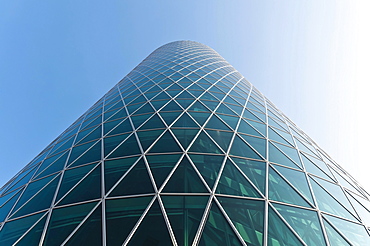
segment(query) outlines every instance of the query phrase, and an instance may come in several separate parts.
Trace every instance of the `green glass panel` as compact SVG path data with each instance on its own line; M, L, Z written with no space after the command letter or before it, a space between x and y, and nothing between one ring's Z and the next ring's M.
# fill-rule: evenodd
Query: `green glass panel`
M157 129L158 128L165 128L165 126L164 124L157 114L154 114L153 117L148 120L145 124L140 127L140 130Z
M16 191L12 191L12 192L6 194L2 196L0 196L0 210L1 208L13 195L17 193Z
M276 165L272 166L279 171L289 182L303 194L305 198L309 200L312 204L314 204L311 192L307 182L306 175L302 172Z
M351 244L358 246L370 245L370 238L364 227L360 225L344 220L332 216L326 215L324 217L330 222L334 225L334 227L342 233L346 238L350 240Z
M234 139L233 144L230 150L230 155L234 155L249 158L258 159L262 159L255 151L238 136L236 135Z
M11 194L14 195L13 197L0 207L0 221L4 221L4 220L8 214L10 210L11 209L21 193L21 191L17 191L19 192L15 194L17 195Z
M181 155L179 154L171 154L169 155L147 155L146 157L150 168L155 180L157 187L159 188L170 172L178 161Z
M277 204L274 204L274 206L283 217L289 224L299 235L304 241L308 245L325 245L325 241L322 230L319 220L317 212L309 210Z
M238 132L257 136L263 136L257 131L249 124L244 120L241 120L238 128Z
M207 221L204 227L203 232L200 239L199 246L210 246L217 245L230 246L243 245L239 240L235 233L216 204L212 204L208 217Z
M129 134L122 134L117 136L104 138L104 156L106 156L114 149L124 140L126 139Z
M233 135L233 133L231 132L220 131L210 130L206 130L206 131L213 139L225 152L227 151L230 144L231 139Z
M148 174L146 166L142 158L128 173L123 179L113 190L108 196L122 196L127 195L138 194L153 193L154 191L150 178Z
M261 122L261 119L260 119L252 113L247 109L246 108L243 114L243 118L245 118L253 120L260 122Z
M257 161L238 158L232 158L232 159L242 171L253 183L261 192L263 195L265 192L265 187L266 167L266 163Z
M352 207L347 198L343 192L343 190L337 185L323 180L318 178L313 178L316 182L320 184L323 188L327 190L329 194L330 194L348 210L354 214L356 214L355 213Z
M171 129L174 134L178 140L181 144L184 149L186 149L199 131L198 129Z
M224 115L219 114L221 115L219 115L221 119L225 121L232 129L235 129L237 124L239 120L239 117L236 117Z
M43 214L39 213L34 215L29 216L9 222L5 223L0 232L0 245L5 245L3 246L11 245L23 235L36 221L40 219Z
M176 100L178 104L180 104L185 110L193 101L194 100L186 99L179 99L179 97L177 97Z
M138 158L139 157L131 157L127 158L110 160L104 162L104 171L105 179L104 177L105 185L105 190L107 193L118 180L119 178L123 176L126 172L135 162Z
M221 130L226 130L230 131L230 128L225 125L216 115L212 115L208 122L207 123L205 127L206 128Z
M15 244L18 246L23 246L38 245L42 234L47 216L44 216L26 235L19 241Z
M147 207L152 197L138 197L134 198L118 199L110 200L106 200L106 229L107 245L113 246L116 245L122 245L126 238L133 228L144 211Z
M102 134L102 129L101 125L94 130L88 135L84 138L77 144L80 144L85 143L96 139L101 138Z
M198 124L202 126L208 118L210 114L211 113L203 112L194 112L190 111L188 112L198 123Z
M268 122L270 126L272 126L280 130L288 130L282 127L283 123L279 121L279 123L276 123L278 122L270 117L269 118L269 122Z
M193 152L210 153L214 153L219 154L223 153L221 151L209 137L202 131L198 136L197 138L192 145L189 150L189 152Z
M99 165L89 174L75 187L57 204L59 205L63 205L67 204L80 202L94 199L102 197L101 196L101 166Z
M191 119L187 113L184 113L174 124L172 127L177 127L186 128L190 127L191 128L198 128L198 125Z
M139 226L137 230L131 239L128 244L129 246L146 245L173 245L165 222L163 216L162 212L158 203L158 201L155 201L150 209Z
M59 181L59 176L58 176L33 197L22 207L14 214L13 213L12 218L15 218L21 216L39 211L50 207L55 191Z
M226 162L215 193L223 194L240 196L253 197L261 197L255 189L249 182L240 172L234 165L228 159Z
M250 145L260 154L265 158L266 158L266 139L262 138L253 137L248 135L240 134L241 137Z
M208 196L161 196L163 203L173 231L175 235L178 245L190 245L193 241L198 228L208 200Z
M161 114L160 114L163 119L166 123L168 125L172 124L173 122L181 113L180 111L175 111L177 112L161 112Z
M264 219L264 201L260 201L252 200L229 198L223 197L218 197L219 201L241 236L243 238L247 245L254 246L263 245Z
M137 144L136 138L134 134L133 134L127 139L116 149L107 157L111 158L122 157L132 155L141 154L141 152Z
M91 202L93 203L88 203L61 208L53 209L52 213L45 237L44 241L44 245L57 246L61 245L64 241L69 235L81 222L89 213L98 202Z
M274 143L278 148L288 156L297 164L301 167L302 167L302 165L299 158L298 152L297 150L284 145L278 143Z
M73 167L93 162L100 161L102 157L101 156L101 150L102 146L101 145L101 141L99 141L87 151L79 157L78 158L77 160L72 163L69 167Z
M181 107L174 101L173 100L171 101L163 108L162 108L160 112L171 111L182 111Z
M38 192L48 183L56 176L54 175L47 177L33 182L29 183L21 197L17 203L17 204L13 210L14 211L18 209L21 206L30 198L36 194Z
M317 202L320 209L326 212L346 218L352 220L356 220L349 212L328 193L320 186L314 181L310 179L311 186L313 190Z
M161 135L164 130L153 130L149 131L138 131L137 134L139 138L140 142L144 152L145 152L152 143Z
M61 184L60 185L58 193L56 201L57 200L58 200L78 182L91 170L97 165L93 164L89 164L91 165L87 165L76 168L66 170L64 173Z
M35 177L40 173L43 171L58 159L60 159L62 155L65 159L66 158L66 154L69 152L67 151L68 152L60 153L44 160L38 169L35 174Z
M233 110L235 113L236 111L237 116L241 116L242 110L243 112L243 107L234 105L232 104L227 104L227 106Z
M149 103L146 103L146 104L136 111L134 114L143 114L150 113L154 113L154 111L152 107L151 107Z
M153 146L149 151L149 153L157 153L176 152L182 152L182 150L174 139L169 131L166 131L160 138Z
M336 231L329 223L324 220L323 220L327 234L328 239L331 245L350 246L352 245L350 244Z
M231 115L236 116L236 114L230 109L222 103L221 103L217 110L215 111L218 113Z
M96 142L91 142L81 145L72 147L72 151L71 153L68 161L67 166L77 159L79 156L89 149L92 145L96 144Z
M308 207L311 207L286 181L275 171L274 171L270 166L269 171L269 199L282 202Z
M146 114L144 115L135 115L131 116L131 119L133 124L135 128L136 129L149 118L152 114Z
M78 132L78 134L76 138L75 143L78 143L85 137L95 129L93 128L89 128L89 129Z
M132 131L132 127L130 122L128 118L125 119L125 120L120 123L120 124L107 134L107 136L116 135L118 134L127 133Z
M203 93L203 94L200 99L203 101L201 102L205 102L204 100L218 101L220 101L211 94L207 92Z
M284 165L290 167L294 168L298 168L298 166L291 160L285 155L276 147L270 142L269 143L269 161Z
M267 135L266 133L266 129L268 127L264 124L249 120L244 119L246 120L245 121L252 125L252 126L265 136Z
M61 143L56 144L56 146L54 146L53 151L49 154L59 153L57 152L63 151L71 147L75 139L74 135L73 137L72 137L68 140L64 142L59 142ZM61 146L59 145L64 144Z
M197 174L187 158L185 156L180 163L164 188L162 192L181 193L207 193L209 192L204 185Z
M106 112L106 117L104 117L105 121L106 119L113 120L125 117L127 116L126 110L127 109L123 108L117 111L116 110L108 112L107 114ZM111 116L112 115L114 116Z
M102 212L101 205L99 205L95 210L89 217L67 242L66 245L78 245L101 246L103 241L102 236L102 220L101 222Z
M326 179L333 180L330 175L328 175L329 170L328 169L326 166L326 164L322 163L321 167L323 167L324 164L325 166L327 171L325 172L320 168L317 166L309 159L303 154L302 155L302 160L305 166L307 172L308 172L323 178ZM316 163L319 163L318 159Z
M68 152L67 152L57 160L51 165L48 167L43 171L36 177L39 178L44 177L53 173L63 170L64 167L68 156Z
M270 139L277 142L289 145L293 147L293 145L282 137L275 131L272 128L268 127L268 129L269 139Z
M293 246L304 245L294 234L288 227L270 207L269 208L268 229L268 246Z
M224 156L210 155L199 155L193 154L188 156L190 157L190 158L210 188L211 189L213 188L215 181L218 176L220 169L224 159Z

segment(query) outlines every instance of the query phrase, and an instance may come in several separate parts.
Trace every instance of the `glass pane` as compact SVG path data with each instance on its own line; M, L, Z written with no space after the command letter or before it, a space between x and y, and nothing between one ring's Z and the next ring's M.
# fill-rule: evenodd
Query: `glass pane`
M200 173L211 189L213 189L214 183L217 177L224 159L224 156L208 155L201 155L191 154L193 155L189 155L194 164Z
M146 157L150 168L155 180L158 189L162 184L165 179L166 179L170 172L178 161L181 155L179 154L174 155L170 154L171 155L147 155Z
M108 192L111 188L118 180L119 178L123 176L126 172L134 163L138 158L139 157L131 157L122 159L109 160L104 162L104 172L105 176L104 180L105 182L105 191Z

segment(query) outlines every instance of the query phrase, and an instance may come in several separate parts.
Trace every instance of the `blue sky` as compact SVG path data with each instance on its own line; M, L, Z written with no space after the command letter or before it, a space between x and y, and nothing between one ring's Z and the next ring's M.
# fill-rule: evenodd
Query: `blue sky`
M370 103L367 95L369 76L368 72L370 52L370 32L367 25L370 21L368 15L370 8L365 1L302 1L108 1L16 1L2 1L0 12L0 104L1 122L0 152L2 159L0 165L0 186L6 182L152 51L163 44L177 40L194 40L214 48L343 167L350 173L370 192L369 168L366 162L369 134L366 115Z

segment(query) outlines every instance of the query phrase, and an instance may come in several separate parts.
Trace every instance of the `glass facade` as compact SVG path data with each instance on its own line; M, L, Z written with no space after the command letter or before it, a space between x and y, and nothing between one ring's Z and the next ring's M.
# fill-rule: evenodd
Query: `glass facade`
M292 245L369 245L370 207L369 194L346 172L251 84L211 48L196 42L180 41L162 46L152 53L47 147L0 190L0 245L164 245L266 245L271 246Z

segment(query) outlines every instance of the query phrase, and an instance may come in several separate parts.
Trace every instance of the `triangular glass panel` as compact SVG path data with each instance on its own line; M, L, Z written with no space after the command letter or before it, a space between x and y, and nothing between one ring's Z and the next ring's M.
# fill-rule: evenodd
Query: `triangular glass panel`
M163 108L162 108L160 112L173 111L182 111L181 107L174 101L173 100L171 101Z
M198 228L208 200L209 196L161 196L166 212L168 217L178 245L190 245L193 241Z
M147 155L146 158L157 186L159 188L167 177L170 172L176 164L178 161L181 155L179 154L170 154L168 155Z
M221 148L226 152L228 149L229 148L231 139L233 135L233 133L231 132L215 130L205 130Z
M208 136L202 131L201 131L197 138L193 143L189 150L189 152L195 152L208 153L212 153L221 154L222 152Z
M314 181L310 178L310 182L317 202L320 209L326 212L346 218L351 220L355 220L356 221L355 217L349 212L328 193L319 185Z
M303 194L305 198L309 200L313 205L314 203L313 198L309 188L305 173L292 169L276 165L273 165L274 168L278 170L278 172L290 182L297 190Z
M214 129L219 130L226 130L230 131L230 128L225 125L217 116L213 114L207 123L205 127L206 128Z
M335 181L335 180L332 176L328 168L325 163L317 159L310 157L306 156L305 154L301 154L302 158L302 160L305 166L307 171L309 172L325 179L327 179L331 180Z
M132 155L141 154L141 152L137 144L136 138L134 134L133 134L127 139L117 148L108 156L108 158L112 158L121 157Z
M140 197L110 200L106 200L106 225L107 241L107 245L122 245L134 226L142 215L144 211L147 207L152 198L151 195L147 197Z
M95 199L101 197L101 165L98 165L94 170L85 177L83 178L81 182L68 193L58 204L58 205L62 205L80 202Z
M219 117L224 121L233 129L235 129L237 124L239 120L239 117L237 117L226 115L219 114Z
M164 124L157 114L154 114L145 124L140 127L140 130L157 129L160 128L165 128L165 126Z
M317 156L317 152L316 154L315 151L312 149L314 149L313 147L309 148L299 140L296 137L296 142L299 149L303 151L312 155Z
M162 134L164 130L153 130L149 131L138 131L137 134L139 138L140 142L144 152L148 149L157 138Z
M135 129L139 129L137 128L146 121L152 114L146 114L144 115L134 115L130 117L135 128Z
M242 157L257 159L262 159L253 149L238 136L236 135L234 139L233 144L230 150L230 155L234 155Z
M108 136L115 135L119 134L132 132L132 127L129 119L127 118L124 120L111 131L106 135Z
M60 186L57 197L56 201L57 201L63 196L74 186L97 165L93 164L89 164L91 165L86 165L71 169L67 169L64 173Z
M213 203L210 210L207 221L204 227L203 232L200 239L199 246L218 245L243 245L239 240L235 233L220 210L215 203Z
M148 173L147 168L142 158L126 175L118 184L109 195L110 197L115 196L122 196L126 195L139 194L154 193L154 191L152 183Z
M238 105L239 106L232 104L225 104L234 111L237 115L238 116L240 117L242 112L244 108Z
M83 154L79 157L71 164L67 167L73 167L78 166L84 164L100 161L102 157L101 156L101 152L102 147L101 145L101 141L99 140L98 142Z
M156 101L150 101L150 102L156 110L158 110L164 106L168 101L169 100L158 100L160 101L154 100Z
M277 210L289 224L299 235L303 239L307 245L325 245L325 241L324 237L318 216L317 212L315 211L294 207L278 204L274 204L274 206Z
M34 225L32 229L24 236L23 236L21 240L16 243L17 246L23 246L38 245L42 234L44 229L45 221L46 223L47 216L45 216L40 220L38 221L36 225Z
M171 126L173 127L190 128L198 128L198 125L191 119L187 113L185 113Z
M270 142L269 143L269 161L272 162L284 165L290 167L294 168L298 168L298 166L291 160L285 155L275 146Z
M9 185L8 189L4 190L4 192L8 192L9 191L14 190L22 186L30 181L34 174L37 169L37 167L36 167L28 172L25 170L23 173L19 174L17 178Z
M50 174L63 170L65 163L67 159L68 155L69 152L65 152L63 156L62 156L52 164L48 167L43 170L36 178L39 178L44 177Z
M170 100L170 97L167 95L168 94L163 91L154 98L152 99L155 100L168 100L166 101Z
M190 157L190 158L210 188L211 189L213 189L214 184L216 179L217 179L220 169L224 159L224 156L214 155L201 155L193 154L188 156Z
M193 102L193 100L187 99L180 99L176 98L176 102L179 104L185 109Z
M96 128L90 133L80 141L79 140L78 144L82 144L96 139L101 138L102 134L102 129L101 125ZM76 142L77 144L77 141Z
M236 116L236 114L230 109L226 106L224 105L226 104L221 103L218 108L217 107L216 113L226 114Z
M261 192L263 194L265 194L265 187L266 167L266 163L264 162L256 161L247 159L237 158L233 157L232 159L237 165L241 170L249 179Z
M167 125L171 125L173 122L181 113L180 111L177 111L173 112L161 112L160 116L161 116L166 123Z
M284 153L290 158L297 164L302 168L302 166L298 153L297 149L289 147L285 145L277 143L274 143L275 147L276 146Z
M123 117L127 117L126 108L122 108L122 109L112 111L105 113L105 115L104 120L110 119L108 120L110 121L123 118Z
M330 194L346 208L353 214L355 214L355 213L352 207L343 191L340 186L337 185L321 179L313 177L313 179L325 189L327 190L329 194Z
M0 245L11 245L19 239L26 231L42 217L43 213L40 213L22 218L5 223L0 232Z
M214 111L217 106L218 106L219 102L217 101L204 101L203 99L202 103L208 107L211 111Z
M361 194L361 193L357 187L358 186L354 184L353 181L350 180L348 176L347 179L346 179L336 171L335 171L332 169L331 169L333 174L342 186L357 194Z
M336 230L325 220L323 220L324 224L327 234L328 239L330 243L330 245L350 246L351 246Z
M98 202L93 202L91 203L85 203L83 204L53 209L52 213L48 227L46 232L44 241L44 245L60 245L69 235L81 222L89 213Z
M169 233L166 223L160 207L158 202L156 199L148 212L140 224L135 233L127 245L131 246L144 245L173 245Z
M239 196L252 197L261 197L255 189L249 182L240 172L228 159L225 164L224 168L217 186L216 193L223 194Z
M19 196L22 192L22 191L23 190L19 191L15 194L16 195L12 194L13 195L15 195L0 207L0 221L4 221L4 220L12 208L14 204L17 200Z
M198 175L189 161L185 156L179 164L167 183L162 192L179 193L207 193L209 192L206 188Z
M286 140L281 136L274 130L270 127L268 127L268 129L269 139L270 139L277 142L292 146L293 148L293 145L289 142Z
M253 120L260 122L262 122L262 120L257 117L257 116L252 113L247 109L245 109L243 114L243 118L245 118Z
M43 171L58 159L62 157L62 155L65 159L66 158L66 154L69 152L67 151L63 153L60 153L51 157L49 157L43 161L41 165L39 167L35 174L35 177L40 173Z
M199 125L203 126L203 125L208 118L210 114L211 113L203 112L194 112L190 111L188 112L195 120L196 121L197 121Z
M282 245L282 243L284 243L283 245L289 246L293 246L304 245L298 238L279 217L275 212L274 210L269 207L268 229L268 241L267 245L270 246L275 246Z
M360 225L335 217L327 215L324 215L325 219L326 219L333 224L335 228L343 234L346 238L350 240L351 244L358 246L370 245L370 238L364 227Z
M181 144L184 149L186 149L199 131L198 129L171 129L171 130L174 134L178 140Z
M209 114L209 111L201 102L197 101L195 101L188 109L189 111L204 112L208 112Z
M102 209L100 204L95 210L88 218L87 220L83 222L83 223L73 235L67 242L67 245L81 245L98 246L102 245L103 240L102 237Z
M367 225L370 225L370 211L367 210L364 206L351 196L348 196L349 199L351 203L354 207L357 213L360 217L362 222Z
M200 101L201 99L204 103L205 100L215 101L219 101L219 99L218 99L208 92L206 92L200 97Z
M253 137L248 135L240 134L241 137L251 146L260 154L265 158L266 158L266 140L265 138L261 138Z
M51 204L53 197L54 194L59 181L59 176L56 178L47 185L39 192L34 196L25 204L14 214L13 213L12 218L20 217L21 216L45 209L49 208Z
M67 163L67 166L77 159L80 155L87 151L92 145L96 144L96 142L91 142L81 145L72 147L72 151L70 155L69 159Z
M238 131L238 132L252 135L261 137L262 135L257 131L249 124L244 120L241 120L239 124Z
M219 200L222 206L241 236L244 240L247 245L263 245L264 223L264 202L262 201L221 197L216 198Z
M158 153L177 152L182 152L182 150L174 139L169 131L166 131L160 138L153 146L149 151L149 153Z
M275 171L270 167L269 170L269 199L281 202L307 207L311 207L300 195Z
M154 113L154 111L152 107L151 107L149 103L147 103L139 109L134 113L136 115L141 114Z
M140 157L128 157L130 158L116 159L112 160L108 160L104 162L104 173L105 179L104 177L105 185L105 190L107 193L118 180L119 178L123 176L126 172L136 161Z

